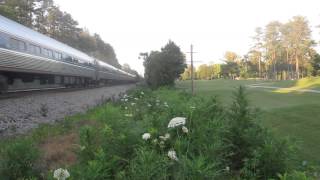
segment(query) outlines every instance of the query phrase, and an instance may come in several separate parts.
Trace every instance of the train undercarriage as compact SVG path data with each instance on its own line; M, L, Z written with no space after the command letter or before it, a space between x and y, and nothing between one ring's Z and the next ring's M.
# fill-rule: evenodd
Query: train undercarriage
M0 93L31 90L36 89L49 89L60 88L77 87L81 87L96 86L100 83L89 78L84 77L68 76L58 75L42 74L24 73L18 72L20 73L14 72L0 72Z

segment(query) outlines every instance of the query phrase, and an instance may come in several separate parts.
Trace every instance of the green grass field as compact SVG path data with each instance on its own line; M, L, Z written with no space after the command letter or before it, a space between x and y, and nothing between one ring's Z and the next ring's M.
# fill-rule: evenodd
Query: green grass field
M316 163L320 163L320 145L318 139L320 136L320 93L312 93L292 92L278 91L275 89L251 88L247 86L247 95L250 101L251 105L261 109L262 113L261 117L263 125L267 126L279 136L288 136L295 139L301 147L299 157L300 155L301 160L308 160ZM279 81L275 82L250 80L241 80L237 81L233 80L227 80L195 81L195 94L201 96L206 96L210 95L217 96L222 103L229 104L234 90L234 89L240 85L245 85L264 83L263 85L267 86L286 87L284 88L292 87L300 89L311 89L320 90L320 78L316 78L312 79L305 79L298 81ZM190 81L177 82L177 88L190 90Z

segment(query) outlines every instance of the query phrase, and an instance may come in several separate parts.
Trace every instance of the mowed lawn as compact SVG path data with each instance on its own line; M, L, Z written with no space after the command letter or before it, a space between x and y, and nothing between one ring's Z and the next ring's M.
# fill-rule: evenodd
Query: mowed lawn
M246 86L248 99L251 105L262 110L261 118L262 124L270 128L277 135L283 137L288 136L295 139L301 148L299 151L299 157L303 160L311 161L320 164L320 145L319 141L320 137L320 93L285 92L274 89L250 88L249 84L260 84L266 86L291 87L301 85L301 82L290 81L280 81L274 82L266 81L244 80L212 80L208 81L200 80L195 82L195 94L201 96L217 96L220 101L225 104L231 103L232 93L238 86L242 85ZM181 81L177 83L177 87L183 89L190 91L191 87L191 81ZM312 85L312 89L320 89L320 84L314 83ZM308 87L306 84L303 88Z

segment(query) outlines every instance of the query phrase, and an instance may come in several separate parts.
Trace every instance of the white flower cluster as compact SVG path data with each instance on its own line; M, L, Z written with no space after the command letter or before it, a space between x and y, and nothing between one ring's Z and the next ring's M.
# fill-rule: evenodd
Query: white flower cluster
M225 169L226 171L230 171L230 167L228 165Z
M142 139L146 141L151 138L151 134L149 133L145 133L142 135Z
M53 177L58 180L64 180L68 178L69 176L70 178L70 175L68 171L68 170L60 168L54 171L54 175Z
M133 115L131 114L125 114L125 117L133 117Z
M173 160L178 161L178 157L176 156L176 152L173 150L169 150L168 153L168 157Z
M189 131L187 127L183 126L182 129L183 133L187 134Z
M124 94L123 98L120 100L123 101L127 102L129 97L127 94Z
M164 101L164 106L168 108L169 106L166 101L165 103Z
M170 134L168 133L166 133L165 136L159 136L159 140L160 139L164 141L168 140L170 138Z
M186 121L186 118L182 117L176 117L172 119L171 119L168 125L168 128L173 128L181 125L185 125Z

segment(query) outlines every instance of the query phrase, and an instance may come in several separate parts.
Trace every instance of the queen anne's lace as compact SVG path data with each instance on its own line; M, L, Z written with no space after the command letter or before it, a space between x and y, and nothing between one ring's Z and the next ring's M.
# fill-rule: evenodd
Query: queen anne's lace
M147 140L151 138L151 134L149 133L144 133L142 136L143 141L144 140Z
M54 175L53 177L58 180L64 180L68 178L69 176L70 178L70 175L68 171L68 170L60 168L54 171Z
M159 136L159 139L163 140L164 141L165 141L170 138L170 134L168 133L166 133L165 136Z
M182 117L176 117L172 119L171 120L168 125L168 128L171 128L176 127L181 125L185 125L186 122L186 118Z
M168 157L173 160L178 161L178 159L176 155L176 152L174 150L170 150L169 152L168 150Z
M183 126L182 129L183 132L187 134L189 131L187 127Z

